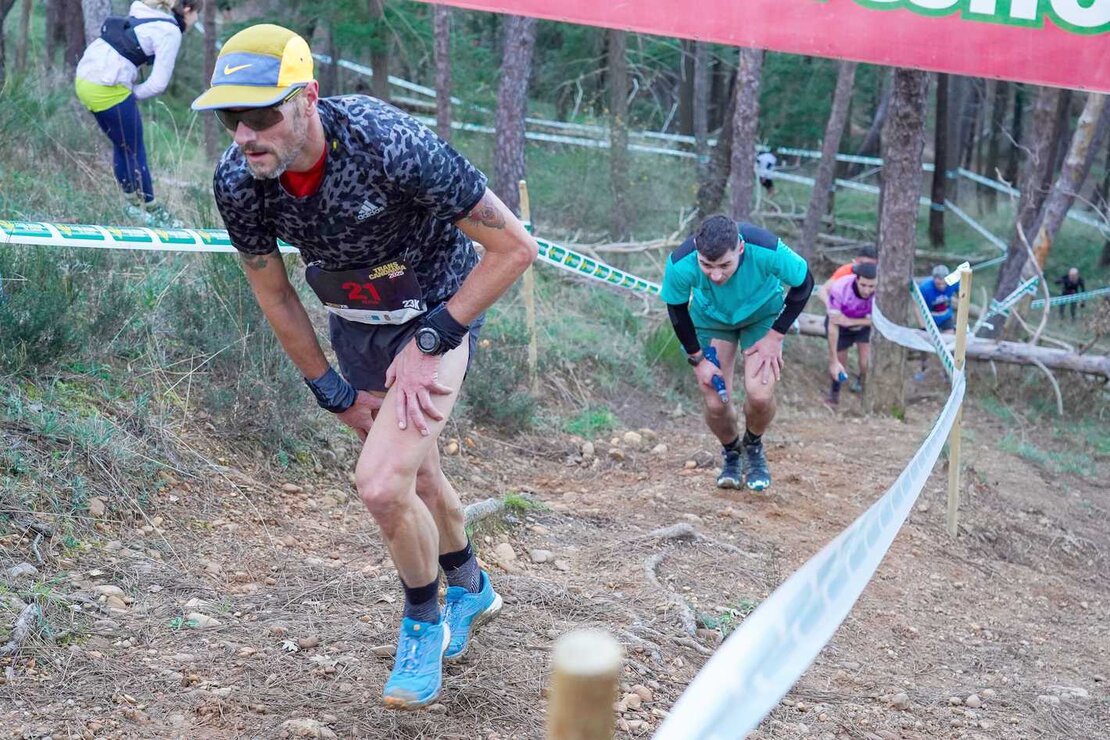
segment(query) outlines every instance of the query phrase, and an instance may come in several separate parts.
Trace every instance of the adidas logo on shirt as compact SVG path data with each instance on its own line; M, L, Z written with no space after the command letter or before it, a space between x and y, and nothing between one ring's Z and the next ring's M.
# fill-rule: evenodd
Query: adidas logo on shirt
M362 204L356 216L357 221L361 222L378 214L385 210L384 206L377 205L366 199Z

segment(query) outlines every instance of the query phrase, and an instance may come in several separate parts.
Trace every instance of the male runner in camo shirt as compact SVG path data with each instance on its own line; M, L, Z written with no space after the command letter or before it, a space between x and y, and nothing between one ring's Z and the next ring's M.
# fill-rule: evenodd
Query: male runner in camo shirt
M281 343L321 405L365 439L355 472L358 493L379 525L404 587L405 605L394 669L383 690L387 706L414 709L436 700L442 684L442 660L462 657L473 627L496 614L502 602L476 561L467 537L459 497L441 470L436 441L456 400L486 310L534 260L537 247L518 220L487 187L486 177L450 146L410 116L365 95L319 99L308 43L288 29L268 24L249 27L230 38L221 49L210 89L192 103L195 110L213 110L234 138L213 176L216 202L258 302ZM306 279L330 312L330 336L342 375L329 366L276 247L278 237L298 247L306 266ZM439 566L449 582L444 613L439 614ZM470 239L483 243L486 251L480 262Z

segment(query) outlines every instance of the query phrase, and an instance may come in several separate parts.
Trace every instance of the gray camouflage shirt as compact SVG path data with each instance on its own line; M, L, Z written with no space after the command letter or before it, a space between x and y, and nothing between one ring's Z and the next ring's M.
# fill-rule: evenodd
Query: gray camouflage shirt
M278 237L300 249L305 264L316 263L328 271L374 266L398 258L413 268L427 302L432 305L451 297L479 259L470 240L454 225L477 205L486 190L487 178L463 156L414 118L372 97L353 95L319 99L318 107L327 143L324 178L316 193L300 199L288 193L277 180L255 180L238 147L232 144L225 152L214 173L214 196L234 247L242 253L267 254L275 250Z

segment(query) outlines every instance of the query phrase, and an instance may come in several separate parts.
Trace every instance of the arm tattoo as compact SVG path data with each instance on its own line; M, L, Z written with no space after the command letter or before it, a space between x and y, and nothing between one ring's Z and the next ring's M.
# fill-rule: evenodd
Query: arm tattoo
M244 265L251 270L256 271L263 269L269 264L269 259L274 253L258 255L241 253L241 260Z
M468 214L467 219L470 222L494 229L504 229L506 225L505 219L501 212L490 202L488 198L484 197L477 206Z

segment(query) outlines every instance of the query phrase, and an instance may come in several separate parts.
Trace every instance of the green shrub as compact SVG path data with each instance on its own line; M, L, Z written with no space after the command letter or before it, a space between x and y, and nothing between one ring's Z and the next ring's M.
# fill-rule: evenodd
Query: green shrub
M472 422L488 425L508 434L518 433L532 428L535 420L536 400L528 391L527 344L527 332L523 323L507 317L497 311L491 311L481 335L484 341L473 358L460 399L466 415Z

